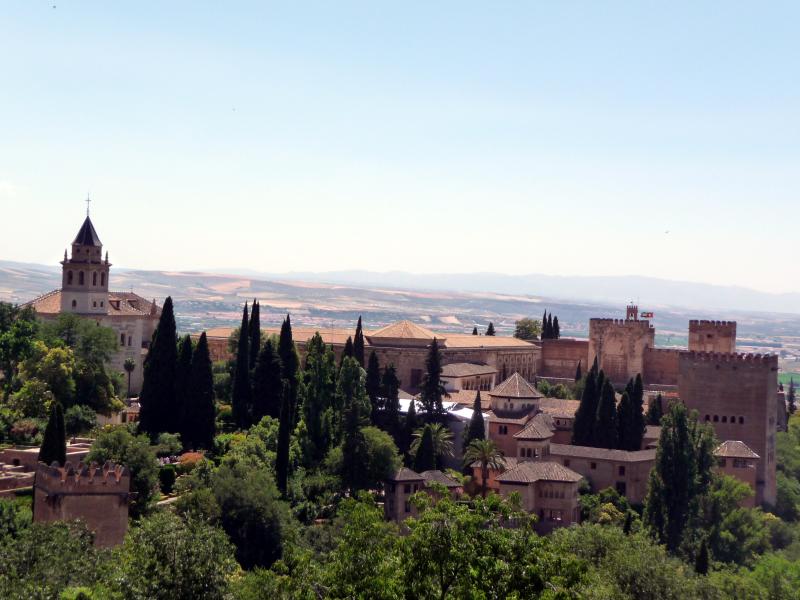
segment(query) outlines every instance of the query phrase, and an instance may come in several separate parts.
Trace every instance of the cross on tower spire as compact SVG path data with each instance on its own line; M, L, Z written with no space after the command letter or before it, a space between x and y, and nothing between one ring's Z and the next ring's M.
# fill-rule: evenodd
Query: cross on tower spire
M88 191L87 193L87 197L85 201L87 204L87 217L89 217L90 207L90 205L89 207L91 201L90 198Z

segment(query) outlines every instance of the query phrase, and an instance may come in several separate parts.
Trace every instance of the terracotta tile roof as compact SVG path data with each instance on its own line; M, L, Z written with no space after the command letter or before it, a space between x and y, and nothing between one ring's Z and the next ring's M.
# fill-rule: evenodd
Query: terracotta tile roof
M517 466L518 463L520 462L518 458L509 456L504 456L500 458L500 462L504 465L504 470L509 470ZM475 462L471 463L470 467L475 468L480 468L481 466L480 460Z
M462 334L457 334L447 333L447 348L501 348L528 349L532 352L537 351L537 347L529 342L511 337L489 336L478 336Z
M600 460L610 460L616 462L639 462L654 461L656 456L656 449L650 449L634 451L614 450L564 444L556 444L550 443L550 454L554 456L561 456L579 458L592 458Z
M568 400L553 398L542 398L539 402L539 407L541 411L555 418L573 418L580 404L579 400Z
M131 292L108 292L107 308L106 314L110 316L131 315L150 315L155 303ZM40 314L59 314L61 310L61 290L54 290L31 301L27 305L31 306ZM160 315L160 308L155 304L155 315Z
M461 484L446 474L439 470L430 470L420 473L421 477L425 480L426 485L435 482L450 488L461 487Z
M438 336L428 329L414 323L408 320L403 320L369 333L365 333L365 337L370 338L382 339L426 340L431 341L436 337L439 342L445 341L445 336Z
M510 377L487 393L491 396L509 398L532 399L543 398L543 395L521 376L515 371Z
M441 375L444 377L462 377L473 376L496 373L497 369L491 366L483 364L467 363L452 363L443 366Z
M583 477L574 471L555 462L521 461L513 468L503 473L497 477L497 481L501 483L532 483L540 481L579 482Z
M472 409L474 403L476 394L479 393L475 390L457 390L448 392L450 395L447 401L454 402ZM481 408L483 411L487 411L491 409L491 399L486 391L481 393Z
M492 422L510 424L523 425L527 424L531 417L529 413L521 416L512 415L506 416L496 414L493 410L488 412L489 421Z
M544 414L540 414L532 418L524 428L513 436L515 439L530 440L541 440L553 437L553 433L548 419Z
M737 458L758 459L761 457L741 441L735 440L726 440L719 445L713 454L718 457L731 458Z
M393 481L401 482L405 481L422 481L424 480L423 476L408 468L403 467L388 480Z

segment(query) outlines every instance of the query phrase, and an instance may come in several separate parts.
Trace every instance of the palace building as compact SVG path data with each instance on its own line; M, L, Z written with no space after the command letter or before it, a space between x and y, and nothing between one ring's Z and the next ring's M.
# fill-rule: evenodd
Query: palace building
M110 363L114 370L124 373L124 363L129 358L134 361L135 366L130 378L131 395L136 395L140 392L143 376L143 360L160 316L160 309L154 301L147 300L132 292L120 292L110 291L110 264L107 251L103 258L102 244L88 214L71 245L71 252L69 258L65 249L62 264L62 287L43 295L26 304L33 308L40 319L55 320L59 314L68 313L95 320L98 324L115 330L118 341L118 350Z

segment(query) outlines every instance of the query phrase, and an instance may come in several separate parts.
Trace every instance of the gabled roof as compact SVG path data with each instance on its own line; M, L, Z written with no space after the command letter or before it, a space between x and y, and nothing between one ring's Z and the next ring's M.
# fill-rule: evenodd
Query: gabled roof
M656 457L656 449L649 449L633 451L628 451L616 449L608 449L574 445L568 444L556 444L550 443L550 455L552 456L606 460L617 462L641 462L654 461Z
M421 340L431 341L437 336L431 331L408 320L401 320L365 335L369 338L388 339ZM437 340L441 342L446 338L438 336Z
M532 483L540 481L579 482L583 477L574 471L555 462L521 461L515 467L498 476L496 480L501 483Z
M461 487L461 484L457 481L439 470L429 470L423 472L420 474L427 484L434 482L449 488Z
M76 237L72 243L77 245L101 247L102 245L90 219L88 214L80 229Z
M726 440L719 445L713 454L718 457L733 458L758 459L761 457L741 441L731 440Z
M515 371L511 376L491 390L489 396L509 398L532 399L539 399L544 396L521 376Z
M463 377L497 373L497 368L484 364L466 363L463 362L459 363L452 363L443 366L441 376L444 377Z
M538 414L528 422L528 424L520 431L512 436L516 439L529 440L542 440L551 438L554 435L548 422L548 418L542 414Z
M403 467L388 480L393 481L400 482L407 481L422 481L424 480L423 476L408 468Z

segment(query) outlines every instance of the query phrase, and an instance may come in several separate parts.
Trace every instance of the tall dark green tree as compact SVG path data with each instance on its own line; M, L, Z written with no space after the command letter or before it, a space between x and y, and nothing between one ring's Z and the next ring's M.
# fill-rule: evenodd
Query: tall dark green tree
M430 345L426 361L426 372L423 378L420 399L423 409L425 413L425 417L428 422L443 422L445 415L442 399L448 395L441 379L442 367L441 363L442 359L438 341L435 337Z
M298 405L298 398L300 366L299 359L293 339L290 317L288 314L282 325L279 338L278 349L278 353L281 363L282 371L281 376L289 385L289 400L293 417L295 421L292 426L293 428L298 415L297 407Z
M598 375L596 362L587 375L579 406L575 414L573 425L572 445L588 446L592 445L593 430L595 425L598 405L599 401L598 380Z
M281 363L272 341L268 339L261 348L253 375L253 395L252 399L253 413L253 422L258 423L266 415L277 419L280 415L281 407L282 380L281 375Z
M433 434L430 423L425 426L418 448L414 457L413 468L416 472L421 473L428 470L432 470L436 468L436 458L433 438Z
M367 442L361 428L365 423L367 415L362 415L360 403L353 398L345 408L343 428L342 459L341 475L343 484L352 495L355 491L368 488L368 476L369 454Z
M401 444L398 445L402 453L408 453L412 442L414 432L419 426L419 422L416 411L416 400L411 400L403 425Z
M341 357L341 361L343 362L345 358L350 358L354 357L354 346L353 342L352 337L348 336L343 349Z
M616 447L622 450L640 450L641 440L637 441L634 432L635 425L633 412L634 410L632 401L627 389L623 394L620 402L617 407L617 440Z
M377 423L382 406L381 381L381 375L379 362L376 354L373 350L370 354L366 374L365 385L366 393L370 401L371 409L371 414L370 418L372 423Z
M612 449L616 447L618 427L617 426L617 415L615 391L613 386L609 380L605 379L603 386L597 411L597 420L594 428L593 445L600 448Z
M548 320L547 318L548 314L546 309L543 314L542 323L542 331L540 336L542 340L550 338L550 331L548 328Z
M49 466L52 462L57 461L62 467L66 461L66 431L62 406L59 401L52 401L49 419L44 433L42 445L39 452L38 461L44 463Z
M582 374L581 361L579 361L579 362L576 369L575 378L575 382L577 382L581 380L583 375Z
M182 440L185 448L212 450L215 431L215 415L214 386L212 368L206 333L202 332L192 356L191 363L191 373L189 385L190 392L184 406L182 424Z
M171 415L175 409L175 384L177 365L177 337L172 298L168 296L164 303L158 324L153 334L149 350L143 366L143 382L140 397L140 413L139 428L153 437L162 432L168 431L171 421Z
M336 388L336 368L333 350L325 344L318 331L308 342L305 375L305 394L302 409L307 435L304 441L304 459L308 466L318 465L333 443L331 425L332 410Z
M701 575L707 575L709 568L709 554L708 545L706 539L703 539L695 560L695 571Z
M495 329L493 323L494 322L490 322L487 328L485 335L490 336L495 336Z
M353 342L353 355L356 359L362 368L365 366L365 343L362 325L362 317L359 316Z
M473 411L468 428L466 430L466 435L464 441L464 449L474 440L481 440L485 439L485 429L484 420L482 412L480 390L478 390L472 407Z
M275 470L277 487L283 495L286 495L289 472L289 466L291 435L294 425L294 408L291 398L290 383L285 379L282 380L281 407L276 455L276 461Z
M793 379L791 377L787 394L787 398L788 410L789 414L794 414L796 411L796 389L795 384Z
M548 316L547 326L546 327L548 335L548 339L554 339L555 337L553 318L552 313L549 313Z
M181 432L185 408L191 401L191 392L192 362L193 348L190 335L187 335L179 340L176 371L175 386L175 399L174 410L170 415L170 423L168 429L169 432Z
M249 344L248 363L251 371L255 368L258 356L261 346L260 306L257 300L254 299L250 316L249 325Z
M252 423L251 405L252 401L252 392L250 379L249 341L250 343L248 306L246 302L243 311L237 347L236 360L233 383L232 400L232 409L234 422L239 429L248 429Z
M474 326L473 328L472 335L476 335L475 336L479 335L478 332L477 326Z
M712 477L712 468L715 464L713 453L716 444L711 427L698 422L695 411L690 412L682 402L672 402L662 420L662 427L654 466L650 473L648 492L645 502L643 520L661 544L665 544L669 552L676 553L696 520L700 518L701 499L708 492Z
M659 393L655 399L650 400L645 420L647 425L652 425L656 426L660 425L663 414L662 401L662 397Z
M631 449L638 450L641 446L642 441L646 430L646 418L644 406L644 387L641 374L637 374L634 383L631 398L633 407L632 422L630 429L630 441Z
M560 327L557 315L556 317L553 318L552 327L552 338L555 339L559 339L560 337Z
M393 437L398 447L402 449L399 437L401 432L399 395L400 383L393 364L389 364L384 370L381 382L381 394L384 400L384 411L382 416L382 420L384 427Z

